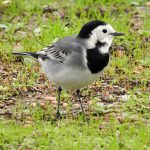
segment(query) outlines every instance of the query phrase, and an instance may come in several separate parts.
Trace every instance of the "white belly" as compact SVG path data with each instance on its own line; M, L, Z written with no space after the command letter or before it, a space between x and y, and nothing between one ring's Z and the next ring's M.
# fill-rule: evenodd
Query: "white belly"
M76 90L88 85L95 81L96 81L100 74L91 74L91 72L87 70L77 70L69 69L65 69L62 71L58 72L54 75L53 76L50 72L46 73L47 76L49 80L54 82L61 86L63 89L72 90Z

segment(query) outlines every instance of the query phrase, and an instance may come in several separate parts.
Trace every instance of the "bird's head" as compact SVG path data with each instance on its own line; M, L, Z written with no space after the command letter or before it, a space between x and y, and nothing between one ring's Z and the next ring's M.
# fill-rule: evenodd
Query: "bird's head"
M78 35L78 37L84 40L85 42L86 40L87 48L94 48L97 43L97 42L104 43L105 43L110 47L114 36L120 36L124 35L124 33L116 32L111 25L99 20L94 20L96 21L87 22L89 23L84 24L80 31Z

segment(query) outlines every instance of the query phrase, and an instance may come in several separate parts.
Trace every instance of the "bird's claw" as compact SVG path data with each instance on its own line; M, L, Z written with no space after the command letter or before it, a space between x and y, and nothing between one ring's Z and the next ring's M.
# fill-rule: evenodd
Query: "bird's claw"
M56 113L56 119L61 120L59 119L63 119L62 118L59 111Z

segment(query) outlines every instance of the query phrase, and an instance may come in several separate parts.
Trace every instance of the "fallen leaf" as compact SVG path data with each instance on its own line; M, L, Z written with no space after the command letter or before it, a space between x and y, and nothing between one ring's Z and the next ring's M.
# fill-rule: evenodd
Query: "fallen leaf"
M13 1L9 0L6 0L4 1L0 4L4 7L8 7L11 3Z
M53 105L56 105L57 103L57 101L51 101L52 106Z
M130 95L120 95L122 96L118 96L119 100L126 101L130 99Z
M137 30L141 29L143 25L143 21L139 13L136 14L135 13L131 20L130 23L131 21L131 26L133 30Z
M21 43L15 43L17 44L13 46L13 50L11 51L18 51L16 52L22 51L23 47L22 47Z
M76 109L80 107L80 104L76 104L78 103L74 104L73 103L73 108Z
M63 103L62 105L65 109L68 105L67 103Z
M27 32L19 30L16 32L22 36L22 37L26 37L27 36Z
M2 102L0 102L0 108L4 108L5 104Z
M3 87L3 92L5 92L9 91L10 87Z
M50 104L54 105L58 104L57 103L56 97L48 96L44 97L44 99L50 102Z
M4 109L0 109L0 115L5 115L5 111L6 112Z
M28 91L27 87L24 86L23 88L22 86L22 90L25 92L27 92Z
M34 102L30 105L34 108L37 106L37 103Z
M144 67L142 66L137 66L139 67L135 67L133 73L138 74L140 74L144 69Z
M44 102L40 102L39 104L41 108L46 109L46 104Z
M149 1L145 3L145 7L146 6L150 7L150 1Z
M91 100L87 102L90 106L91 105L93 104L93 100L92 102Z
M104 96L110 96L110 93L107 91L103 91L102 94Z
M115 51L116 58L117 57L122 58L124 55L124 51L119 50Z
M110 115L109 114L105 114L103 118L104 120L104 121L108 122L110 119Z
M104 107L105 106L104 103L100 102L97 102L96 105L100 107Z
M25 123L24 127L28 127L32 125L33 123L33 121L25 120L25 122L23 123Z
M56 97L48 96L47 96L43 98L46 100L51 101L56 101Z
M120 123L124 123L125 122L125 118L121 116L118 116L117 118Z
M31 121L32 123L33 119L31 116L27 116L26 119L27 121Z

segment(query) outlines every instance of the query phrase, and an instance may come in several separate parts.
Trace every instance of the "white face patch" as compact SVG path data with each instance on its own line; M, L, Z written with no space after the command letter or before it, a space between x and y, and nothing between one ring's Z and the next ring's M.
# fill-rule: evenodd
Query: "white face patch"
M114 36L110 34L116 32L111 26L112 25L106 24L108 25L103 25L99 26L92 31L92 35L90 36L95 36L96 37L98 41L109 43L109 39L110 41L113 37Z
M87 39L83 42L85 42L85 45L87 49L91 49L96 47L96 44L99 40L99 42L106 43L103 47L102 47L98 49L102 52L100 53L108 53L113 40L113 35L110 34L115 32L115 30L110 26L112 25L106 24L108 25L103 25L99 26L93 30L91 35L89 39Z

